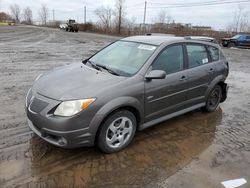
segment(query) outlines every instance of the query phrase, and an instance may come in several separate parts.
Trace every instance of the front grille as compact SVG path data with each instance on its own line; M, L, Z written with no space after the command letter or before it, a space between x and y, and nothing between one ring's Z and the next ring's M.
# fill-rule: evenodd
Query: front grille
M42 100L35 97L31 99L30 110L37 113L41 112L43 109L47 107L49 103L47 102Z

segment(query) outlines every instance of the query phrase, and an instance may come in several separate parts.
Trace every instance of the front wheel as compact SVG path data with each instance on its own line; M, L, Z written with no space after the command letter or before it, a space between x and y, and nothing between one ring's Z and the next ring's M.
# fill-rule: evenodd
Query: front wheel
M228 45L229 48L234 47L236 47L236 44L234 42L230 42Z
M211 112L216 110L221 100L222 94L222 90L220 86L218 85L216 85L210 92L207 98L206 105L203 109L203 110L207 112Z
M103 152L108 153L112 153L117 152L121 150L127 146L132 140L134 136L136 129L136 119L134 115L134 114L129 111L125 110L120 110L110 115L106 120L101 126L97 139L97 144L98 146Z

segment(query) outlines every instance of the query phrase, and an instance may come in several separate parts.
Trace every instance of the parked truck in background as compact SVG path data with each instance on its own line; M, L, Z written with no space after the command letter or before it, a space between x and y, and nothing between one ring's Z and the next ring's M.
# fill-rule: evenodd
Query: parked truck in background
M72 19L68 20L66 24L60 24L60 26L59 26L61 30L64 30L70 32L78 32L79 30L78 24L77 24L75 20L70 20Z

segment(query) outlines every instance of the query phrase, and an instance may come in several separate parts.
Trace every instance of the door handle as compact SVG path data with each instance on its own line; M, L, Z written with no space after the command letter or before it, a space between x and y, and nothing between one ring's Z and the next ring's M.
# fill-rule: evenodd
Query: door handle
M180 79L180 81L186 81L187 80L186 76L182 76Z

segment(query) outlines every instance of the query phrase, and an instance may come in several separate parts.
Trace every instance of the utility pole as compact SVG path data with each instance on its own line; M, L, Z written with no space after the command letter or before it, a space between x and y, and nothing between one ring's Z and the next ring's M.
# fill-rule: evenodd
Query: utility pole
M54 9L52 10L53 14L53 21L55 21L55 10Z
M144 14L143 24L143 28L144 32L146 28L145 26L146 16L147 2L148 1L145 1Z
M86 6L84 6L84 24L86 24Z
M121 16L122 12L122 4L119 5L119 10L118 23L118 34L122 33L121 32L121 22L122 14Z

